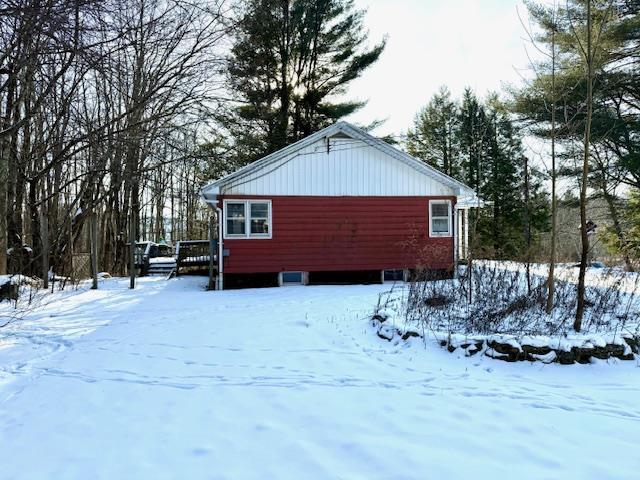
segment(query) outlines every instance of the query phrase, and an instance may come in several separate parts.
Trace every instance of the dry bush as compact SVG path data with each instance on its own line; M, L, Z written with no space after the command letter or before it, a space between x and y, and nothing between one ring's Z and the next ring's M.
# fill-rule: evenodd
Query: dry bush
M378 305L379 309L392 309L407 325L424 331L475 334L551 335L566 334L571 332L576 305L576 284L569 278L556 280L555 308L551 315L545 313L546 294L546 274L532 274L529 287L524 265L514 264L510 266L488 263L478 263L470 270L465 268L457 278L449 280L435 280L427 270L415 276L400 290L397 286L381 298ZM633 278L618 270L603 270L597 285L588 285L586 293L587 307L583 324L583 332L590 333L613 332L632 329L637 331L640 320L638 288L640 288L640 277Z

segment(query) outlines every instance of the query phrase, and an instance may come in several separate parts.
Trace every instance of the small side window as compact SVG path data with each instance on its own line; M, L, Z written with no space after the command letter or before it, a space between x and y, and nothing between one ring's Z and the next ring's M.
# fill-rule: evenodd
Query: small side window
M451 202L448 200L432 200L429 202L430 208L430 219L429 232L431 237L446 237L452 235L451 228Z

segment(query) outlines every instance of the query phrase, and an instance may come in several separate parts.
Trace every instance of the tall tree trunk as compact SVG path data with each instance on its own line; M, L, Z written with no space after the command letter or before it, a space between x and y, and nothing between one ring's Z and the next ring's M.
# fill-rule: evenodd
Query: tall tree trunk
M41 235L40 216L40 212L38 208L37 196L38 190L38 184L37 179L34 178L29 181L29 206L31 239L32 239L31 245L32 251L31 275L39 275L42 270L42 258L43 252Z
M7 266L7 250L9 245L8 234L8 226L7 219L9 214L8 195L8 187L9 183L8 179L9 171L10 145L10 140L8 136L0 137L0 180L0 210L0 275L8 273ZM6 110L0 125L0 129L4 129L9 126L11 117L12 106L11 105L12 92L10 90L7 94Z
M581 249L580 269L579 272L577 292L577 305L574 323L574 329L577 333L581 331L585 305L585 280L589 249L589 239L587 228L586 208L587 204L587 188L589 169L590 143L593 103L593 66L594 56L592 50L592 33L591 4L592 0L587 0L587 33L585 59L586 61L586 74L587 86L586 107L587 109L584 136L584 151L580 193Z
M551 75L551 164L551 243L550 250L549 269L547 283L547 290L546 313L550 315L554 306L555 284L554 274L555 270L557 243L557 204L556 181L556 156L555 151L556 129L555 67L556 56L555 41L555 9L553 15L553 27L551 41L551 46L552 50L551 55L552 66Z
M9 203L7 209L7 234L9 247L21 248L22 244L22 216L24 185L24 176L19 164L18 153L18 130L9 136L6 146L7 152L7 199ZM16 98L19 97L17 85L8 85L7 106L7 113L10 117L9 124L16 124L20 119L20 109Z
M525 260L526 268L526 274L527 290L530 295L531 292L531 274L530 270L531 258L531 243L532 239L531 235L530 208L530 194L529 171L528 158L526 154L523 158L524 162L524 191L525 209L524 230L524 234L526 242Z
M290 4L290 0L281 0L281 5L283 17L283 22L281 27L280 50L281 63L280 72L280 105L278 114L276 139L278 143L272 147L274 151L286 146L288 138L287 134L288 130L290 103L290 83L288 74L289 62L290 34L289 16Z
M7 273L7 251L8 247L7 228L7 186L8 182L5 180L1 180L0 183L0 275L3 275ZM0 179L7 179L8 171L7 165L8 161L8 154L7 142L0 138Z

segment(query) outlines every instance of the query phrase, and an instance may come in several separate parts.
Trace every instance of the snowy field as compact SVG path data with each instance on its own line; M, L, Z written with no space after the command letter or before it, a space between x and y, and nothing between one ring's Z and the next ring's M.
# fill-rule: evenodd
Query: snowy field
M144 278L132 293L124 279L101 280L100 290L57 293L48 297L44 307L0 331L0 479L439 479L443 478L632 479L640 477L640 369L637 361L568 366L502 362L483 357L465 358L415 340L397 347L377 338L367 321L380 293L390 286L328 286L204 292L205 279L184 277L172 280Z

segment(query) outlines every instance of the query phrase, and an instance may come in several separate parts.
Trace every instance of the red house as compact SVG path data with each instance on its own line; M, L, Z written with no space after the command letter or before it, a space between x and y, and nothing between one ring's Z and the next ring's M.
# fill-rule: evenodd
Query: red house
M415 158L345 122L339 122L205 186L201 191L203 199L218 212L218 288L244 285L398 280L414 269L451 271L459 258L465 255L467 242L466 221L468 208L477 205L478 200L472 189Z

